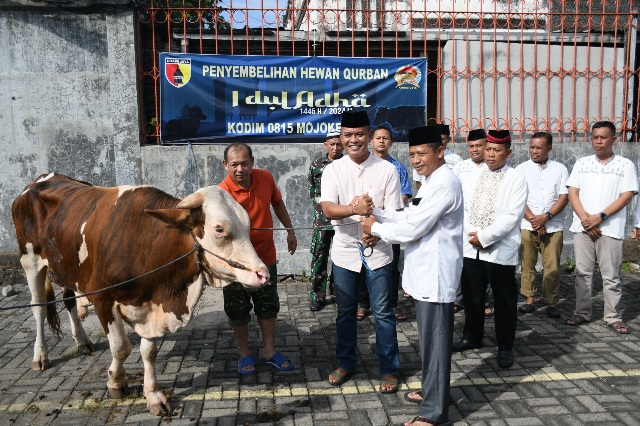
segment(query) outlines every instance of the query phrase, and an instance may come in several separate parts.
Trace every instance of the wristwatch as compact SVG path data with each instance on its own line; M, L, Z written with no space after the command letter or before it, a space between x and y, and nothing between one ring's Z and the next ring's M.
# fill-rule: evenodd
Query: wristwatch
M551 220L554 216L550 211L549 211L545 212L545 213L547 220Z
M604 212L600 212L599 215L602 221L603 221L608 217Z

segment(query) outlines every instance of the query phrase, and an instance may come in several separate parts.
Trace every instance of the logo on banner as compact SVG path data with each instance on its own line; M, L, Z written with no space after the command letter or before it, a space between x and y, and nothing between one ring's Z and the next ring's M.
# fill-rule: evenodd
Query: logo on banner
M191 59L187 59L165 58L165 74L167 81L175 87L179 88L185 85L189 82L191 75Z
M395 73L394 78L396 82L396 88L403 89L413 89L420 88L420 82L422 78L422 74L419 69L411 65L407 65L399 68Z

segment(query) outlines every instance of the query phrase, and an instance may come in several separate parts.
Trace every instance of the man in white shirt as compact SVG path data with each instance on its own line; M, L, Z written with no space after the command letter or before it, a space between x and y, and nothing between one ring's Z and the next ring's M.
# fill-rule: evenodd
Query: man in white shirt
M347 155L326 166L321 184L321 205L325 215L336 227L331 253L338 314L336 320L337 338L336 353L339 363L338 368L328 376L330 384L336 386L341 385L355 372L357 364L356 344L357 340L357 313L359 280L365 279L369 290L371 306L375 319L377 352L381 367L380 371L381 381L380 392L385 393L397 392L399 359L395 317L393 310L390 290L392 251L392 245L371 236L363 238L359 216L371 214L373 206L390 210L396 210L402 207L398 174L395 167L389 162L370 154L368 147L371 137L368 117L365 111L343 113L341 125L341 138Z
M521 313L532 313L536 309L534 304L536 271L535 267L540 253L542 257L542 264L544 271L542 283L542 295L547 305L546 312L549 317L560 318L560 313L556 305L558 301L560 285L560 258L563 246L564 211L568 201L566 182L568 178L568 171L564 165L549 158L549 153L552 149L552 134L545 132L537 132L531 137L529 149L530 159L515 168L526 178L528 189L528 196L524 219L521 224L521 294L526 298L525 303L518 308Z
M622 261L622 249L626 218L626 207L639 190L635 166L630 160L613 153L613 145L616 141L615 126L610 121L599 121L592 126L591 139L595 155L581 158L575 164L567 183L570 203L574 211L573 220L570 231L574 232L576 309L572 318L565 320L568 325L575 326L591 321L592 311L592 281L596 260L599 265L603 283L604 320L616 333L627 334L631 331L622 321L618 308L622 292L622 287L619 272Z
M497 363L500 367L508 368L513 365L512 347L515 339L518 289L515 277L515 272L520 244L520 223L523 217L527 198L527 185L523 176L507 165L507 160L511 155L509 130L489 130L484 157L485 162L470 200L465 200L465 240L463 246L464 257L461 283L465 308L465 321L462 339L453 345L453 351L463 351L482 347L484 334L484 311L486 288L490 284L494 296L495 312L494 319L498 354Z
M426 183L418 192L412 206L399 212L374 208L373 213L375 217L362 217L363 231L387 242L398 244L406 243L403 282L405 289L416 301L417 322L422 366L422 390L406 393L405 400L420 403L419 416L413 418L410 424L439 424L449 422L448 416L451 358L451 348L453 336L454 302L462 268L462 240L464 207L461 183L444 163L444 151L437 126L427 126L409 130L409 148L411 163L420 176L426 177Z
M450 141L450 126L446 124L438 124L441 136L441 140L444 147L444 159L446 164L449 168L453 168L457 164L462 161L462 158L458 155L447 149L447 145ZM416 188L419 190L421 186L425 179L424 176L421 176L414 170L412 174L413 179L416 183Z
M484 165L484 154L487 136L484 129L480 128L469 132L467 139L467 151L469 155L469 159L461 161L456 164L451 169L461 182L465 196L465 200L471 200L476 183L482 169L481 166ZM461 287L459 286L454 306L454 312L461 311L464 307ZM485 309L485 315L489 316L493 314L493 309L486 304ZM487 287L487 298L489 291L489 287Z

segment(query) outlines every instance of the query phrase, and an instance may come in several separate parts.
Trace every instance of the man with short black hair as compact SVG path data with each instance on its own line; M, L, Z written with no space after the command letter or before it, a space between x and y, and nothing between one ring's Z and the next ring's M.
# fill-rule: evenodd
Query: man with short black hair
M509 368L514 364L512 350L516 332L518 291L515 274L520 242L520 223L523 217L527 198L527 187L525 178L507 164L507 160L511 155L511 138L508 130L489 130L487 137L484 159L485 163L471 197L465 200L465 239L463 247L464 256L461 280L464 304L465 321L462 340L453 344L453 351L462 351L483 347L484 327L484 310L487 284L491 286L494 297L495 314L494 319L498 354L497 361L498 367Z
M403 206L407 204L412 195L412 192L408 172L404 165L390 155L389 151L393 143L391 132L389 128L383 125L376 128L373 132L371 143L374 155L393 164L397 171L400 179L401 194ZM391 278L392 282L391 291L392 302L395 316L398 321L402 321L407 319L406 314L398 306L398 294L400 279L399 264L401 247L400 244L392 244L393 256ZM358 320L362 320L370 311L369 294L365 283L361 282L360 288Z
M546 312L549 317L556 318L560 317L560 313L556 305L559 299L560 279L560 258L563 246L564 211L568 201L566 182L568 178L568 171L564 165L548 158L552 148L552 135L545 132L537 132L531 137L529 149L530 159L515 168L526 178L528 189L528 198L524 217L521 224L521 294L526 298L525 303L518 308L520 312L530 313L535 311L534 297L536 293L535 284L538 253L542 255L542 264L544 271L542 282L542 295L547 305Z
M569 201L574 211L573 220L570 231L574 232L574 248L576 261L575 276L576 306L573 317L566 320L567 325L576 326L592 321L592 282L596 261L599 266L603 281L604 321L618 334L627 334L631 331L623 322L618 308L622 293L622 285L619 274L622 259L622 251L626 217L626 207L638 192L638 180L634 164L628 159L613 153L613 146L617 138L615 126L609 121L599 121L592 126L591 141L595 155L580 158L575 164L567 182Z
M275 350L276 319L280 306L277 289L276 253L272 230L250 230L250 239L258 255L268 268L271 278L270 283L254 291L247 290L239 283L232 283L223 288L224 308L239 346L240 354L237 369L241 375L250 375L256 373L255 361L248 343L248 325L250 321L250 312L253 308L262 332L263 342L263 349L260 361L283 371L293 370L294 364L286 357ZM223 164L229 175L218 185L226 191L247 211L251 228L273 228L273 220L271 214L271 207L284 227L289 228L287 237L288 251L292 256L297 247L297 241L288 212L272 175L268 171L254 168L254 158L250 147L242 143L233 143L225 149Z
M407 392L404 399L420 404L419 415L411 420L410 424L441 424L449 421L451 351L454 317L454 302L462 268L463 196L460 182L445 164L443 146L436 126L427 126L409 130L409 147L411 163L420 176L424 176L427 183L420 188L412 205L400 212L375 208L372 217L361 218L364 232L392 243L406 243L406 256L403 274L405 289L415 300L422 369L422 391Z

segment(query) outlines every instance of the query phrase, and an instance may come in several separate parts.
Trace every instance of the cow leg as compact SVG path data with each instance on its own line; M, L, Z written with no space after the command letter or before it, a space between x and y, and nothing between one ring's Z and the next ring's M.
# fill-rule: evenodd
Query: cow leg
M72 300L64 302L69 315L71 327L72 335L78 347L78 352L84 355L88 355L94 350L94 346L87 336L80 322L76 300ZM74 296L74 291L66 288L63 297L66 299Z
M108 336L110 348L112 355L112 362L108 370L109 379L107 383L108 390L111 396L115 398L122 398L129 393L124 367L124 363L131 351L131 346L125 330L121 315L118 308L113 308L114 318L113 322L108 324Z
M151 414L156 415L160 415L164 412L171 413L171 407L166 397L160 389L157 381L155 361L158 352L156 339L149 339L141 338L140 351L144 366L144 394L147 400L147 407Z
M20 260L26 275L31 296L31 304L38 304L47 302L46 296L45 282L47 271L46 261L32 253L21 256ZM49 367L48 350L44 334L44 326L47 313L47 306L33 306L32 311L36 321L36 338L34 348L34 356L32 362L32 369L36 371L41 371L45 370Z

